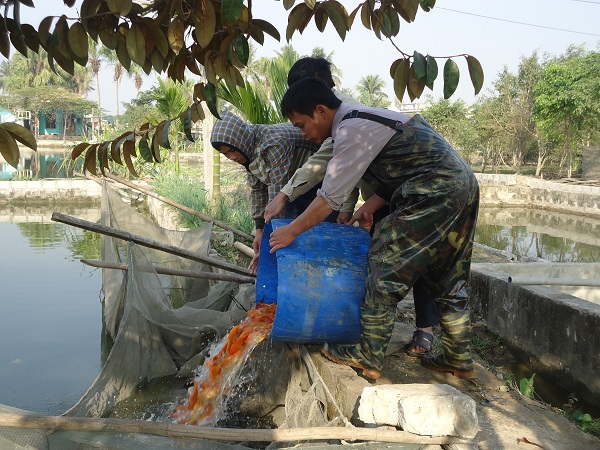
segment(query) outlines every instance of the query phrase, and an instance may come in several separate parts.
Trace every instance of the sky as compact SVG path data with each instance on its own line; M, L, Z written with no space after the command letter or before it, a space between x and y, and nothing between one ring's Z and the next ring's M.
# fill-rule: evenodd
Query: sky
M427 87L421 98L414 102L424 102L427 94L432 94L435 101L443 96L442 68L446 58L450 56L469 54L477 58L483 66L485 79L480 96L493 87L493 82L505 66L513 73L517 72L521 58L530 56L535 50L540 55L558 56L564 53L570 45L584 45L587 50L600 50L600 0L438 0L430 12L418 11L415 22L409 24L401 20L400 33L393 39L395 46L411 56L415 50L423 54L443 58L438 60L440 75L431 92ZM290 44L302 55L309 55L315 47L322 47L327 54L333 53L332 61L343 73L341 87L354 88L366 75L379 75L386 83L385 91L391 99L393 95L392 81L389 74L389 66L401 55L389 41L378 40L372 31L365 29L358 16L344 42L329 22L324 33L320 33L312 21L302 35L296 32ZM264 46L255 45L257 57L273 57L285 44L285 29L289 12L284 9L282 0L253 0L253 16L272 23L281 33L283 41L279 42L266 35ZM62 0L34 0L36 9L23 7L21 14L22 22L37 26L43 17L65 13L70 17L76 17L76 8L65 8ZM111 67L105 65L101 72L100 88L103 108L113 114L116 110L116 96ZM469 105L476 100L464 57L453 58L461 71L459 85L451 100L463 99ZM119 89L120 102L129 102L135 95L133 81L124 77ZM342 0L349 14L361 0ZM148 89L156 83L156 75L145 78L142 90ZM97 95L95 91L89 93L89 98L95 100ZM410 102L406 94L403 102Z

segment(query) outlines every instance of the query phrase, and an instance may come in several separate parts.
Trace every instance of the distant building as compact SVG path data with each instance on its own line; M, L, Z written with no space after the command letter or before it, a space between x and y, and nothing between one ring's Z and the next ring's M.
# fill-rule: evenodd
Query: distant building
M393 103L389 108L389 109L401 112L410 115L412 115L423 112L425 110L429 107L429 103L402 103L396 98Z
M51 136L62 136L64 131L65 137L80 137L84 131L83 122L83 115L80 113L66 113L61 110L57 110L50 113L44 113L40 112L38 116L38 135L46 137Z

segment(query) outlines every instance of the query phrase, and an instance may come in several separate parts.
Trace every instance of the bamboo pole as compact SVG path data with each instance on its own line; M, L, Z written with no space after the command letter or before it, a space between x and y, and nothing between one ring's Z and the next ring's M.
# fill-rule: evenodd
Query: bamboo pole
M359 440L385 442L395 442L436 445L451 444L475 444L477 440L450 436L432 437L413 434L409 432L378 428L336 427L324 427L281 429L249 429L217 428L161 422L157 422L123 419L85 418L58 416L24 415L4 413L0 415L0 426L20 428L29 428L80 431L93 431L139 433L178 438L195 438L230 441L275 442L286 442L331 439L341 439L351 441Z
M566 278L535 277L518 277L508 276L508 282L513 284L530 285L542 285L565 286L600 287L600 280L596 279Z
M215 225L221 228L229 231L252 242L255 237L236 229L225 223L214 219L206 215L174 201L170 199L155 193L147 189L141 187L122 178L111 174L105 171L105 177L125 185L131 188L139 191L147 195L162 201L181 210L197 217L204 221L211 222Z
M242 283L255 283L255 278L236 274L227 274L208 272L195 271L152 266L152 270L160 274L179 276L185 277L225 281L230 281ZM85 264L94 267L121 270L127 270L129 265L122 263L113 263L97 260L80 259L80 261ZM140 270L149 269L145 266L141 266Z
M195 253L181 248L133 234L111 227L88 221L60 213L54 212L50 220L63 223L87 230L124 240L134 242L140 245L162 251L216 267L220 268L224 270L248 276L255 276L252 272L247 269L222 261Z
M251 248L240 242L237 241L233 243L234 248L235 248L243 254L249 257L254 257L254 250Z

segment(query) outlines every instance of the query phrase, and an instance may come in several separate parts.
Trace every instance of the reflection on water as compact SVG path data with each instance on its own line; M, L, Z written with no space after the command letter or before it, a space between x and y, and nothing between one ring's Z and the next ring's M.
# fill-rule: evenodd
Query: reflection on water
M548 211L522 208L481 208L476 229L476 242L513 254L519 259L523 257L540 258L554 262L600 262L600 220Z
M101 284L100 271L83 266L79 258L99 258L99 237L92 232L84 232L62 224L0 222L2 293L0 299L0 403L51 415L63 413L77 401L100 372L101 304L99 300Z
M2 159L0 161L0 180L42 179L49 178L72 178L74 169L81 171L82 162L78 160L76 168L70 158L70 153L71 147L66 146L55 148L45 148L41 147L35 152L21 146L21 154L19 160L18 168L16 169L11 166Z

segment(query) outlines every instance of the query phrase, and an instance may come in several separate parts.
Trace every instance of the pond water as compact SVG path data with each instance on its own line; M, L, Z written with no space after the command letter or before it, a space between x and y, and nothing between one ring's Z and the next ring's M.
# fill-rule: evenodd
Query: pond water
M579 262L583 263L600 262L600 219L588 218L581 216L534 209L514 208L481 208L476 229L476 242L514 255L519 259L523 257L540 258L553 262Z
M0 403L50 415L61 414L77 402L99 373L102 364L101 271L82 265L80 258L99 259L99 236L50 221L52 210L0 208L0 246L3 255L0 266ZM520 256L540 257L553 261L600 262L600 221L550 212L521 209L486 209L481 210L476 237L477 242ZM78 210L68 209L59 212L94 221L99 219L99 207Z
M101 367L101 305L100 300L101 280L100 271L83 266L79 259L84 257L99 258L99 240L91 233L45 220L46 222L0 222L0 245L2 249L0 287L0 403L45 414L55 415L63 413L81 397L98 374ZM0 209L0 220L7 218Z

